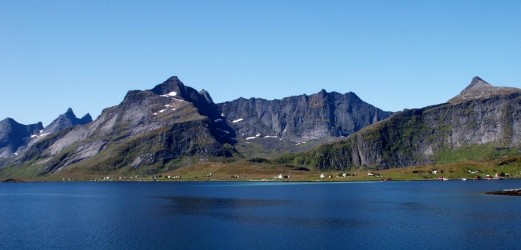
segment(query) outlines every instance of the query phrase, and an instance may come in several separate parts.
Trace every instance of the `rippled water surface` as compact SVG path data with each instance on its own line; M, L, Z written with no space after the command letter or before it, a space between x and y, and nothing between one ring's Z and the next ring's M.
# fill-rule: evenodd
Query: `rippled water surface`
M188 249L275 249L396 248L506 249L519 248L521 217L521 197L487 195L483 192L521 187L521 180L502 181L396 182L374 183L144 183L130 182L84 183L0 183L0 249L32 248L31 249L161 249L167 248Z

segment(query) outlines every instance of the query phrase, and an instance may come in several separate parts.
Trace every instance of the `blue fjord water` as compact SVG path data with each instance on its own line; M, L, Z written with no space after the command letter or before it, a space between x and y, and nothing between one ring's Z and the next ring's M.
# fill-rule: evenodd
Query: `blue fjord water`
M521 230L521 197L487 195L483 192L521 187L521 180L500 181L396 182L372 183L244 183L226 182L208 183L200 182L172 183L113 182L99 183L0 183L0 249L328 249L373 248L394 249L398 248L503 249L520 248Z

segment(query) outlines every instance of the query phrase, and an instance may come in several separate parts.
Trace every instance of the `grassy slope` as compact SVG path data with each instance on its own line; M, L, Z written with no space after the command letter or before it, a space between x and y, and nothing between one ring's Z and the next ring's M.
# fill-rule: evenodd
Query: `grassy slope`
M37 176L29 174L32 169L24 168L15 171L11 169L5 169L1 171L1 175L4 179L16 177L26 180L47 181L67 179L78 180L85 180L100 179L110 175L110 180L116 180L120 177L124 177L124 180L137 180L129 177L138 176L138 180L150 180L154 178L162 181L173 180L196 181L224 180L241 181L257 180L294 181L375 181L388 178L395 180L432 180L442 176L451 179L457 179L461 178L474 179L479 175L482 179L487 175L493 175L503 173L509 174L511 178L521 178L521 154L518 149L497 148L493 145L483 145L471 146L451 151L441 151L436 157L438 164L391 169L373 172L376 176L368 176L369 169L352 169L347 171L327 170L323 171L316 169L299 169L295 166L285 165L261 159L251 160L217 161L200 163L168 171L166 167L164 172L152 175L142 175L130 172L112 171L86 171L82 168L71 168L46 176ZM280 179L276 178L279 174L291 176L289 179ZM337 177L343 173L356 176L346 177ZM168 176L181 176L181 179L166 178ZM438 174L432 174L432 169L438 169ZM469 171L479 171L478 175L469 173ZM322 173L327 177L319 178Z

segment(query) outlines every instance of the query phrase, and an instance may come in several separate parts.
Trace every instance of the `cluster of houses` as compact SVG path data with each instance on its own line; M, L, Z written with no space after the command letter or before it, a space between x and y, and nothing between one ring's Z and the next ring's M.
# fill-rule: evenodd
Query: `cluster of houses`
M339 178L344 178L354 176L358 175L355 173L351 174L347 173L338 173L336 177ZM326 175L323 173L321 173L319 177L322 179L326 178L330 179L335 177L334 176L332 175Z
M174 179L179 179L183 178L179 175L173 175L175 176L167 175L169 176L156 175L148 177L140 176L136 175L134 176L127 177L123 176L115 177L106 176L99 179L92 179L92 181L112 181L117 180L121 181L126 180L133 180L144 181L149 178L153 181L157 181L159 178ZM65 179L64 177L63 181L72 180L70 179Z
M496 173L494 176L487 174L484 177L484 179L488 180L499 180L504 179L510 177L510 175L509 174L501 173ZM481 174L482 173L478 170L469 170L471 169L467 170L467 173L471 174L476 175L474 179L479 180L483 179L479 174ZM431 172L434 176L435 175L439 173L443 173L443 170L432 169ZM437 180L448 180L448 179L442 176L440 177L438 177ZM466 178L462 178L463 181L467 180Z

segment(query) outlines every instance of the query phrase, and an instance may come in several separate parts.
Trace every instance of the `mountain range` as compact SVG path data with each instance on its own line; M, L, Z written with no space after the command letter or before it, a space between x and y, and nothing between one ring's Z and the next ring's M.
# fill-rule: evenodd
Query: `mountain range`
M516 147L521 139L521 112L520 101L521 90L514 88L494 87L477 76L460 94L443 104L393 113L383 111L363 101L354 93L343 94L322 90L316 94L286 97L280 100L268 100L257 98L235 100L216 104L205 90L198 91L185 85L176 77L172 77L148 90L133 90L128 92L120 104L103 110L99 117L94 120L88 114L78 119L70 108L44 128L42 124L22 125L10 118L0 121L0 169L21 169L35 176L43 176L69 169L87 172L117 172L121 174L155 174L203 162L228 161L247 158L268 158L284 164L319 169L338 169L361 168L381 169L433 163L438 152L455 149L467 145L494 143L502 147Z

